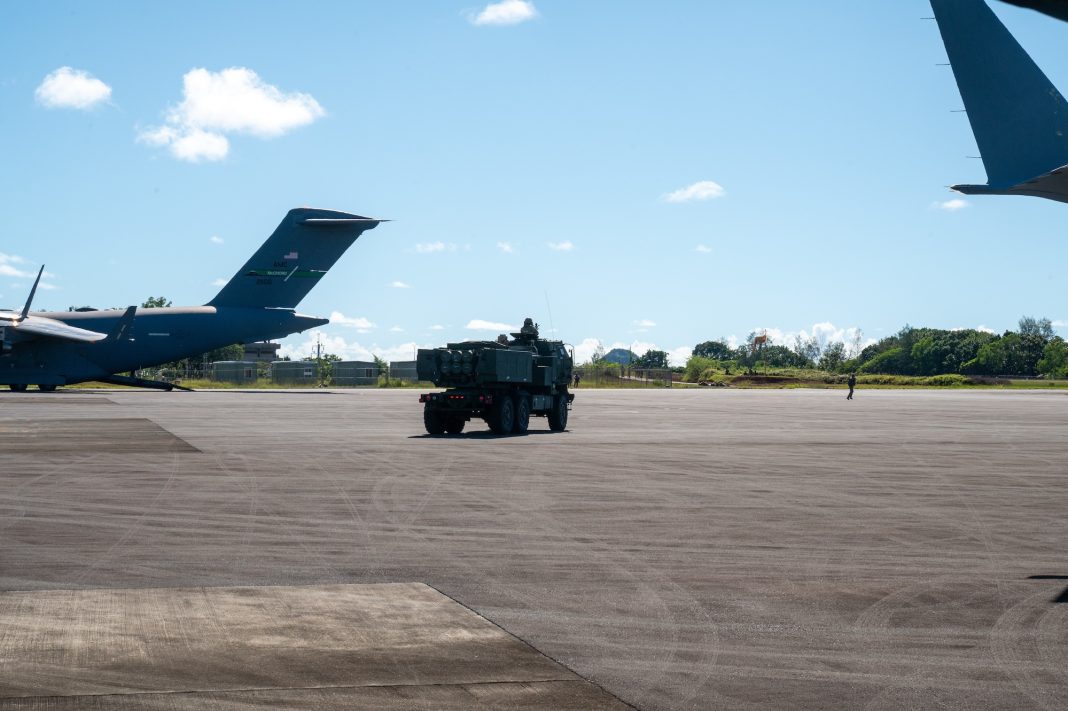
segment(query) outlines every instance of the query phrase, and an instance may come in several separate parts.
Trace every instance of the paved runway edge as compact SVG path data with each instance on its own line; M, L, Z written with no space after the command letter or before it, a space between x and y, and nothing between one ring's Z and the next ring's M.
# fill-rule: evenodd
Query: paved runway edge
M0 658L5 672L0 677L0 708L218 708L284 704L302 707L399 708L415 703L441 708L497 707L626 708L620 702L467 608L422 583L403 584L59 590L0 593Z

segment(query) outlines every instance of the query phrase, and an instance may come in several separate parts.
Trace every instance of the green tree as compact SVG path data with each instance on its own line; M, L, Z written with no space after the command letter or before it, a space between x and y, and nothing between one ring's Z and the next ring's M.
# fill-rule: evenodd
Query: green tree
M845 359L846 348L844 343L836 341L828 345L824 350L819 361L819 368L824 371L833 372L837 371Z
M141 304L141 307L146 308L155 308L170 307L172 302L164 297L160 296L158 297L149 297L145 302Z
M1068 343L1058 336L1054 336L1045 347L1042 358L1037 365L1038 373L1052 377L1068 377Z
M242 360L244 356L244 346L241 344L232 344L230 345L221 347L208 352L200 357L201 360L205 359L209 362L224 361L233 361Z
M321 386L325 386L331 381L333 374L333 363L338 362L342 360L340 356L330 353L325 353L320 356L317 363L318 367L319 381Z
M384 378L386 383L389 384L389 365L385 360L374 354L372 354L374 364L378 370L380 379Z
M866 361L857 369L860 373L906 374L909 372L909 359L903 347L897 346L876 354Z
M716 367L722 367L722 361L719 361L695 355L688 359L685 369L684 380L687 382L697 382L710 376Z
M734 351L722 339L703 342L695 346L692 352L693 356L709 359L720 360L731 360L734 356Z
M1036 319L1029 316L1022 316L1018 323L1019 334L1022 336L1027 336L1031 335L1040 337L1045 341L1051 340L1055 335L1050 319L1046 318Z
M661 369L665 369L669 367L668 360L668 355L665 351L659 350L650 350L633 361L633 367L638 368Z
M818 338L815 336L805 339L797 335L794 342L793 350L796 355L807 363L811 364L819 361L821 354L821 348Z

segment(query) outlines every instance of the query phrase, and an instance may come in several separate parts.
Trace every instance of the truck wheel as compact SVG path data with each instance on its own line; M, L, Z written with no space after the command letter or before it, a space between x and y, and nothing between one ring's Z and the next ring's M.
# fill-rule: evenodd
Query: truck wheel
M9 387L11 391L16 392L26 392L28 387L28 386L24 384L10 384Z
M48 385L44 384L39 384L37 387L40 392L54 392L58 386L49 384Z
M519 396L517 399L516 412L513 429L516 434L526 434L529 426L530 412L530 401L528 397Z
M433 408L427 403L424 407L423 419L425 428L428 433L432 435L439 435L445 433L445 424L443 416L438 410Z
M511 433L514 426L515 414L515 409L512 397L506 395L502 395L495 400L492 416L489 420L489 426L494 433L500 435Z
M548 414L548 420L551 431L565 431L568 418L567 399L567 395L558 395L554 397L552 407Z
M466 421L461 415L452 415L444 419L444 430L450 434L460 434L464 429Z

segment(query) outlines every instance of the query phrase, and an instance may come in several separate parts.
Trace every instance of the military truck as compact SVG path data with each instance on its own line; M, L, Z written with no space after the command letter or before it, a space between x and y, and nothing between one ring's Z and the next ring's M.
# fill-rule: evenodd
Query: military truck
M531 417L546 417L551 431L565 430L574 395L567 390L572 377L573 361L563 342L540 339L537 325L528 317L519 332L511 334L511 341L504 334L495 341L470 341L448 344L444 348L420 349L417 354L416 370L419 380L432 382L446 391L420 394L420 402L424 404L424 427L429 434L460 434L470 419L483 418L495 434L526 433Z

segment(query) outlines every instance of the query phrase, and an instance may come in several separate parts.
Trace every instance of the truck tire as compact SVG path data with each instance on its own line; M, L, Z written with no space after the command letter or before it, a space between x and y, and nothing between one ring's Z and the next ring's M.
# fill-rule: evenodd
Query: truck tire
M516 411L513 428L513 432L517 434L526 434L529 426L531 404L530 399L524 396L517 396Z
M466 421L462 415L452 415L444 418L444 431L450 434L458 434L462 433L465 427Z
M559 432L565 430L568 418L567 399L567 395L556 395L553 400L552 407L548 414L548 419L550 430Z
M23 384L10 384L9 389L14 392L26 392L28 387L27 385Z
M511 396L507 395L503 395L496 398L491 415L488 422L490 429L497 435L510 434L514 426L515 414L515 409L514 402Z
M441 412L431 406L428 402L424 407L423 419L425 428L428 433L432 435L442 435L445 431L445 422Z

